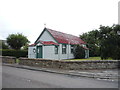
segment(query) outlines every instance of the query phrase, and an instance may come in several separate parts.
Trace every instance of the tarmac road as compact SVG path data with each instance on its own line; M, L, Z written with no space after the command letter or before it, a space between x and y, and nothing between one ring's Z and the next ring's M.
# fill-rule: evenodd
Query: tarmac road
M107 81L99 80L91 78L80 77L76 77L67 75L58 74L45 72L39 71L30 70L18 68L6 66L2 66L2 88L118 88L118 82Z

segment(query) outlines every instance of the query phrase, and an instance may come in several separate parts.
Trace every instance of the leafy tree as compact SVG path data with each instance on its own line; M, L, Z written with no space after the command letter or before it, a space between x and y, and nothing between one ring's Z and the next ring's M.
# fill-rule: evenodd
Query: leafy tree
M118 32L120 32L120 25L114 25L110 27L111 26L104 26L100 25L100 28L97 30L93 30L89 32L85 33L84 32L81 36L80 34L80 38L84 40L87 44L88 49L89 47L90 52L90 56L101 56L102 59L109 59L107 58L118 59L119 61L120 57L120 35L118 35Z
M100 38L100 44L101 58L104 59L108 59L109 57L113 59L120 59L120 37L117 33L119 30L120 32L120 25L113 25L112 27L106 26L100 26L100 35L99 40Z
M23 35L18 33L19 34L10 34L7 38L7 42L11 47L12 48L16 50L22 49L20 48L22 47L28 43L29 43L29 41L26 36Z
M28 50L28 48L29 44L25 44L22 48L24 50Z
M100 56L100 49L99 51L100 47L100 44L98 38L99 40L99 31L97 30L92 30L92 31L85 33L84 32L81 36L80 34L80 38L86 42L87 44L88 49L89 48L90 55L91 57L96 56Z
M74 50L74 54L73 52L75 59L77 59L85 58L85 50L82 46L78 45L76 45Z
M115 42L116 51L115 49L114 53L114 56L112 58L120 60L120 25L114 25L113 28L115 34L114 35L116 44ZM119 33L118 34L118 32L119 32Z

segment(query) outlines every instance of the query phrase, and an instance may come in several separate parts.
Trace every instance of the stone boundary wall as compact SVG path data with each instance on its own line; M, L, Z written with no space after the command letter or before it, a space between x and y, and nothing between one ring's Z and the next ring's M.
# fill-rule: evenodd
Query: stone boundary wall
M20 63L18 64L22 65L35 66L45 68L53 68L58 69L73 70L79 70L83 69L81 70L97 69L113 69L118 68L118 61L116 60L94 60L96 61L91 60L87 61L89 60L83 61L70 61L58 60L54 60L40 59L34 59L22 58L18 58L20 59Z
M16 62L16 57L6 56L0 56L0 58L2 61L2 63L15 64Z
M35 59L23 58L19 58L20 61L19 64L22 65L34 66L44 68L53 68L58 69L73 70L84 70L99 69L113 69L118 68L118 60L96 60L92 61L94 60L79 61L70 61L60 60L56 60L40 59ZM0 56L0 59L2 59L2 63L14 64L16 63L16 59L15 57L5 56Z

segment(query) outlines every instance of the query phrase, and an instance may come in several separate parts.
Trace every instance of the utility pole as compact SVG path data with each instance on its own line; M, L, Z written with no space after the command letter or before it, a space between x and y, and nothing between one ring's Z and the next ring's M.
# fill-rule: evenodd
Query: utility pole
M118 23L120 26L120 0L118 3ZM120 35L120 31L117 31L117 34Z

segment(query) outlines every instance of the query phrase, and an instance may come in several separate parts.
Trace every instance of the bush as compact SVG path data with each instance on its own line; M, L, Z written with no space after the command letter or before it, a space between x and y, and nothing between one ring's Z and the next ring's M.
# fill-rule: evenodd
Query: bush
M13 56L17 58L22 57L27 57L28 53L28 51L26 50L19 50L7 49L2 49L1 51L0 49L0 53L2 50L2 56Z
M85 58L85 50L82 46L78 45L75 47L74 54L73 52L75 59L80 59Z
M29 43L29 41L26 36L25 36L21 34L17 33L18 34L10 34L7 38L7 42L9 46L13 49L17 50L21 50L19 49Z

